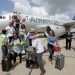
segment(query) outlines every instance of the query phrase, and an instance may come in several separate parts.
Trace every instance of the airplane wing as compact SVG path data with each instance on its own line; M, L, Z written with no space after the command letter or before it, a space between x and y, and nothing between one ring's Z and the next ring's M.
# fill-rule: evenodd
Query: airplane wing
M75 27L75 20L66 20L62 21L64 20L58 20L60 21L56 21L53 23L57 26L63 26L65 29L65 31L70 31L70 29Z
M70 31L70 29L75 27L75 22L67 22L69 23L64 23L63 26L64 26L66 31Z

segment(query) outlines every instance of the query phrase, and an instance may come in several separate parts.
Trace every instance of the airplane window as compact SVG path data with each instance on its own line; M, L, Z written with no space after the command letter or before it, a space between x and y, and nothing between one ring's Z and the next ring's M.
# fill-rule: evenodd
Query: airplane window
M3 16L3 19L5 19L5 16Z
M0 19L2 19L2 16L0 16Z
M5 19L5 16L0 16L0 19Z

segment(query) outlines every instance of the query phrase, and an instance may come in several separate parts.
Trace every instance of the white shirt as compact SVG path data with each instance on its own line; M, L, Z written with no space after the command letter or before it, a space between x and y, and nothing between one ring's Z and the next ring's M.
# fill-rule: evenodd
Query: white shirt
M13 36L12 35L15 30L13 27L8 26L6 27L7 33L7 37Z
M44 46L42 44L41 39L37 38L33 39L32 40L32 46L36 48L36 53L40 53L44 52Z
M46 37L49 37L48 33L46 31L45 33Z

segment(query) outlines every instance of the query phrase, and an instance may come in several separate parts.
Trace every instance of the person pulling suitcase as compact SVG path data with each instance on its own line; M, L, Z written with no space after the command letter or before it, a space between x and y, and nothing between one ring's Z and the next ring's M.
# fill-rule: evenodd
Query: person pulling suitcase
M40 36L36 34L38 33L34 31L32 33L32 48L33 46L36 52L37 62L39 67L41 71L40 75L44 75L46 71L45 70L42 57L43 56L44 48L44 47L40 39Z

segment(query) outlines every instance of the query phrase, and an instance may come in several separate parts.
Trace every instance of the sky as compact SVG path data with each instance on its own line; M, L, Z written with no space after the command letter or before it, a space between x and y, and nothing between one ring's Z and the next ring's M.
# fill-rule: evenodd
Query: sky
M3 13L7 11L11 11L14 7L13 1L12 3L10 0L0 0L0 13Z
M14 10L21 12L28 15L39 16L51 16L52 18L61 19L68 19L72 18L75 14L75 0L0 0L0 13L2 13Z

